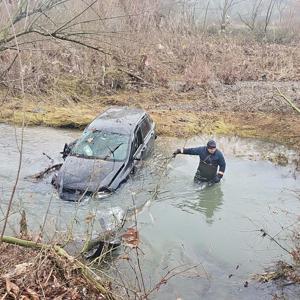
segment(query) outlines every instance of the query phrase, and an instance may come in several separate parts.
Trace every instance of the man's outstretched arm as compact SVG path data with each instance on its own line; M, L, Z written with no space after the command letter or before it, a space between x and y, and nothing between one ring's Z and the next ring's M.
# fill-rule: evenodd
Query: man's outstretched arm
M182 154L195 155L200 155L202 150L202 147L196 147L194 148L182 148Z
M196 155L200 155L201 151L201 148L203 147L198 147L194 148L185 148L177 149L173 154L175 157L177 154L181 154Z

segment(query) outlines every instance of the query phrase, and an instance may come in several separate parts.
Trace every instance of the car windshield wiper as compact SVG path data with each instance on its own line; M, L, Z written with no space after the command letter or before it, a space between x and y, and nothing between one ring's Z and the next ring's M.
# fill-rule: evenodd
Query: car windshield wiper
M107 155L103 158L104 160L108 159L111 155L112 153L113 157L113 161L115 161L114 154L114 153L120 146L124 144L123 142L121 143L114 148L113 150L109 148L106 144L105 146L109 149L110 153L111 154Z
M75 153L71 153L70 156L73 156L81 158L94 159L99 157L94 156L90 156L83 154Z
M83 154L75 153L71 152L70 155L71 156L80 157L84 158L86 156Z

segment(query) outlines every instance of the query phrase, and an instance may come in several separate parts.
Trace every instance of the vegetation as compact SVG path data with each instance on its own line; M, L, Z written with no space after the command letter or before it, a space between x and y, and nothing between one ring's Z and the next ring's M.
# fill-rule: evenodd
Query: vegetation
M300 39L299 0L259 0L243 1L229 0L184 0L180 1L170 0L35 0L0 0L0 121L23 125L45 125L49 126L82 128L107 107L113 105L127 105L140 106L149 111L157 123L159 134L175 136L188 136L201 133L235 134L250 137L257 137L283 143L300 150L299 84L300 80ZM35 269L41 260L54 272L51 278L41 274L42 279L50 283L60 276L61 265L67 263L48 249L36 254L33 264ZM0 291L12 297L22 296L37 299L31 289L18 289L9 280L1 282ZM68 278L75 283L79 279L79 287L76 291L60 286L62 290L76 299L82 297L81 280L71 272ZM0 270L10 267L3 258ZM0 250L3 254L9 246L1 244ZM19 248L14 250L17 258L21 256ZM22 155L22 146L20 152L20 168ZM13 190L10 201L14 198Z
M297 11L299 5L297 1L289 1L285 4L278 0L266 1L211 1L139 1L125 0L83 2L51 0L30 2L26 0L20 2L4 0L0 2L1 13L0 32L0 91L2 106L0 117L1 121L20 123L23 118L21 97L26 103L26 123L36 125L75 127L83 127L99 112L109 105L139 105L156 114L172 114L175 123L183 111L188 110L199 113L183 125L183 133L197 133L197 126L191 125L193 118L202 118L202 111L220 112L218 118L232 119L236 123L242 124L244 119L234 112L285 113L287 121L293 109L279 94L286 96L295 106L299 106L299 82L300 54L297 50L299 46L299 21ZM243 136L269 136L259 130L264 126L259 126L254 130L239 130ZM160 124L158 119L159 132L177 136L172 125ZM280 142L288 141L285 128L280 128ZM299 129L296 124L290 123L292 133ZM290 145L299 146L293 137ZM209 127L205 131L213 131L215 127ZM266 113L265 118L269 119L270 115ZM276 115L272 122L276 122Z

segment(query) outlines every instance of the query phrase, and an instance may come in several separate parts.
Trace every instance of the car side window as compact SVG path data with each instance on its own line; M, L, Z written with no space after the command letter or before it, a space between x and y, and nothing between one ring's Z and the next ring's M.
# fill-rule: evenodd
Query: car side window
M148 116L145 118L144 118L141 124L141 127L143 138L145 138L149 132L151 128L151 124L149 119Z
M133 154L136 153L136 152L140 146L143 142L142 134L141 129L142 128L138 128L137 132L136 132L133 144L133 150L132 152Z

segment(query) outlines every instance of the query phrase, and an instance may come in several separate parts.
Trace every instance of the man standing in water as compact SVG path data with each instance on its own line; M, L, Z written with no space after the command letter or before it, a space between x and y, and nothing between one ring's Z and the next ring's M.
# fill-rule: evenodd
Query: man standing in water
M218 183L224 175L226 164L224 157L221 151L216 148L216 142L213 140L209 140L206 146L204 146L193 148L187 148L177 149L173 154L174 158L177 154L181 154L198 155L200 160L197 171L194 178L194 182L209 182Z

